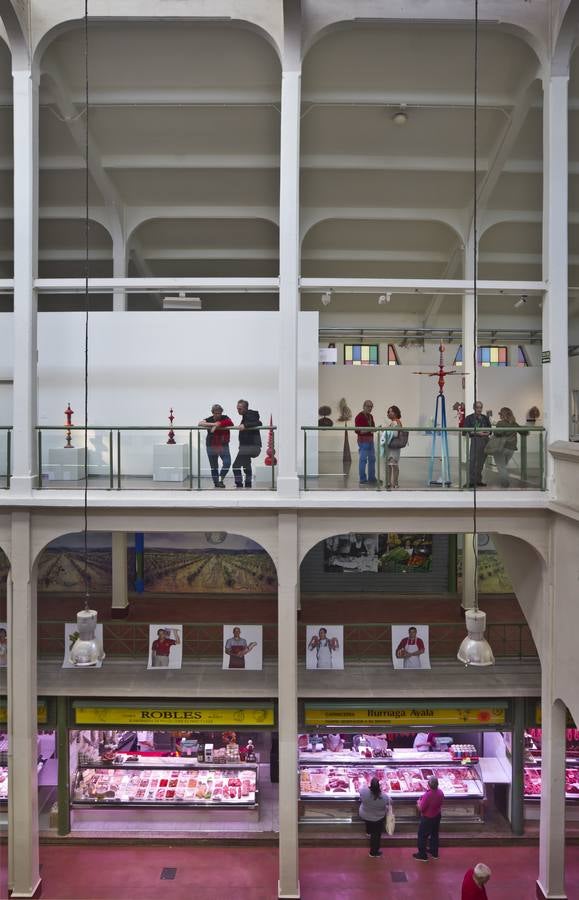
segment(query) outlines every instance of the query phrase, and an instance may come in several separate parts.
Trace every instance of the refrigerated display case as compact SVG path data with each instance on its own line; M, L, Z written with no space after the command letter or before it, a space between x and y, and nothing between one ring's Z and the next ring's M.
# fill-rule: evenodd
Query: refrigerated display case
M400 758L391 758L374 761L353 756L346 762L340 764L319 759L316 763L300 761L300 818L302 822L325 821L347 822L357 818L357 803L360 787L369 784L373 777L378 777L383 791L391 797L398 820L414 821L416 816L416 801L427 788L428 779L433 776L438 777L440 789L445 793L445 819L454 819L466 822L482 822L485 796L485 789L479 765L475 763L458 764L448 759L449 754L419 754L423 756L446 756L447 760L404 760Z
M253 763L211 765L180 758L150 758L130 759L118 753L114 761L84 764L79 764L71 785L71 800L73 808L91 807L154 807L158 808L189 807L256 809L258 805L258 765Z
M541 768L539 764L532 766L525 766L524 771L524 796L525 800L540 800L541 794ZM579 800L579 760L571 763L568 759L565 777L565 798L570 801L575 801Z

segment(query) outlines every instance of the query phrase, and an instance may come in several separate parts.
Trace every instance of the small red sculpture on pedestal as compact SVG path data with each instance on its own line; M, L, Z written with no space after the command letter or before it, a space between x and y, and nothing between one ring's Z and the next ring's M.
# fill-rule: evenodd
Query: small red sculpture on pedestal
M71 430L74 426L72 422L72 417L74 412L71 407L69 402L67 408L64 412L66 421L65 420L65 425L67 429L65 434L66 440L64 447L66 449L73 448L71 441Z
M268 439L264 463L267 466L273 466L277 465L277 461L274 450L274 433L272 417L270 414L270 420L268 434Z
M167 445L173 445L176 443L175 438L175 433L172 426L173 422L175 418L173 414L173 408L170 408L170 412L169 419L171 427L168 433L168 438Z

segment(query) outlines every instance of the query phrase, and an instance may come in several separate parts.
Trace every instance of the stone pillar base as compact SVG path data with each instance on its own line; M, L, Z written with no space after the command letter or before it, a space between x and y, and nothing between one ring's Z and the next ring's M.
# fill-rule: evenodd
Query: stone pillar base
M567 900L567 894L546 894L542 886L538 880L536 883L536 900Z

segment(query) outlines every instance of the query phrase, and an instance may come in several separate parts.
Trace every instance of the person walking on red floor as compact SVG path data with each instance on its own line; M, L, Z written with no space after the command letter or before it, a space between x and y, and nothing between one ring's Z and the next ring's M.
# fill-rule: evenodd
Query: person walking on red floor
M485 886L491 876L491 871L489 867L483 863L479 863L475 867L470 869L465 873L462 886L461 896L461 900L488 900Z
M365 786L361 787L359 793L360 799L359 814L366 824L366 831L370 838L370 849L369 856L376 858L382 855L380 848L381 835L384 830L386 816L390 803L389 796L382 793L379 778L373 777L369 787Z
M417 840L418 846L418 852L412 855L416 859L422 861L428 861L429 856L434 859L438 859L439 853L439 829L441 818L441 810L445 798L443 793L438 786L438 781L437 777L431 777L428 782L428 789L417 802L420 818Z

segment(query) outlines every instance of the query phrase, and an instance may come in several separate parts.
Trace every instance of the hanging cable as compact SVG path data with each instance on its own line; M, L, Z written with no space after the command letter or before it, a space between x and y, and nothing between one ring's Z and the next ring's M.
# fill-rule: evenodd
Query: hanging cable
M89 83L88 60L88 0L84 2L84 52L85 84L85 142L84 146L85 162L85 292L84 362L84 496L83 517L85 610L89 609L88 541L88 373L89 351Z
M474 62L473 95L473 301L474 305L473 316L473 373L474 401L478 400L477 377L478 354L477 350L478 332L478 298L477 294L478 266L478 224L477 220L478 210L477 158L478 94L478 41L479 33L478 29L479 21L478 0L474 0ZM472 537L474 558L473 576L474 582L474 609L478 611L478 573L479 569L478 548L477 503L477 483L475 478L473 482L473 533ZM475 437L470 439L475 441L475 459L480 451L476 435L476 411L475 413Z

